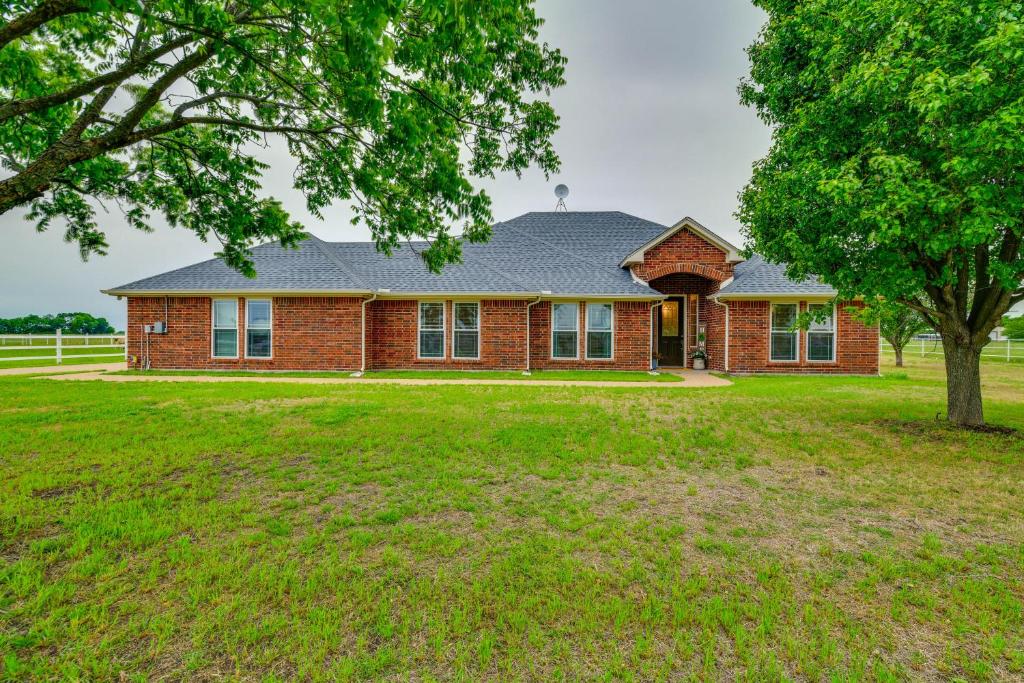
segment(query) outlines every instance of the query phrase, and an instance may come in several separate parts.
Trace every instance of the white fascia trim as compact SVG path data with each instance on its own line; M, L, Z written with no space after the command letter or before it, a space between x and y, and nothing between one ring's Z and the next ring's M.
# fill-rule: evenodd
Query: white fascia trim
M685 217L667 230L632 253L622 260L619 267L625 267L631 264L643 262L645 252L666 240L683 229L689 229L703 239L726 253L726 261L731 262L739 262L744 260L740 254L738 248L717 235L691 217Z
M532 299L553 300L568 299L657 301L667 297L662 294L616 294L529 292L437 292L392 292L384 289L372 290L193 290L170 291L150 290L113 290L99 290L105 294L114 296L151 297L159 296L222 297L250 297L261 298L272 297L329 296L363 297L377 294L380 300L396 299L470 299L474 300L489 299Z
M361 297L373 294L373 290L334 290L314 289L306 290L252 289L242 290L236 289L214 290L126 290L111 289L99 291L104 294L121 297L127 296L132 297L174 296L181 297L251 297L256 298L310 296L342 296Z
M727 301L732 300L766 300L784 302L792 302L807 301L816 303L821 302L827 302L835 299L835 294L824 294L820 293L810 294L786 294L766 292L759 293L755 292L745 292L741 293L717 293L710 296L708 298Z

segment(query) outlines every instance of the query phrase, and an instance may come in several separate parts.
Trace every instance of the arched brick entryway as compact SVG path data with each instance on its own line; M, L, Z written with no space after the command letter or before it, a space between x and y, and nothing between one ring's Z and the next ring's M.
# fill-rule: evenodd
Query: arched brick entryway
M649 269L637 269L637 275L649 282L673 274L688 274L697 275L720 283L733 275L729 270L701 263L691 262L676 262L657 266Z
M667 366L678 365L692 367L691 353L699 346L698 334L701 329L705 334L704 346L708 356L708 367L719 369L724 358L724 313L721 308L710 301L708 297L718 291L722 284L731 274L723 270L699 263L679 262L663 265L649 272L655 276L647 281L650 287L671 297L655 312L652 324L654 350L661 355L663 364ZM679 328L678 341L665 333L667 321L669 329Z

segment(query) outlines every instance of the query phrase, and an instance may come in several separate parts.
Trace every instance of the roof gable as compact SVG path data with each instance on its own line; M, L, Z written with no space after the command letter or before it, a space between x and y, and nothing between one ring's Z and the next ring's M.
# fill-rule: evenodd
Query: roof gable
M743 260L737 248L726 240L708 229L691 217L686 217L667 229L627 255L622 259L619 265L623 267L644 262L644 254L685 229L725 253L726 262L735 263Z

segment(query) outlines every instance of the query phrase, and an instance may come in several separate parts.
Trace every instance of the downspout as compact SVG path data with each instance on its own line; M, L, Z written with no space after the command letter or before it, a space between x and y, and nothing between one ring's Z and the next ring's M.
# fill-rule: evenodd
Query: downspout
M371 302L377 299L378 295L375 291L369 298L363 300L361 304L361 362L359 371L357 376L361 376L365 372L366 366L365 340L366 338L366 305Z
M653 362L654 348L653 320L655 309L661 307L665 300L660 300L653 303L650 309L649 322L649 367L653 372L654 368Z
M729 373L729 345L730 341L729 336L729 309L728 305L719 301L717 297L709 297L709 300L722 307L725 308L725 328L724 351L724 368L725 372Z
M531 337L530 318L530 309L535 305L541 302L541 297L538 297L535 301L528 303L526 309L526 368L523 374L526 375L531 375L530 363L531 359L530 342Z

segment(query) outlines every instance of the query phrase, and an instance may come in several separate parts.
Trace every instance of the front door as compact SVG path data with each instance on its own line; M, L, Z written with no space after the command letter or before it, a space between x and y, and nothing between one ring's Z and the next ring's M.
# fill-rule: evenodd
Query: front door
M658 347L661 358L661 364L668 366L684 366L683 339L683 326L681 301L677 299L666 299L659 308L659 342Z

